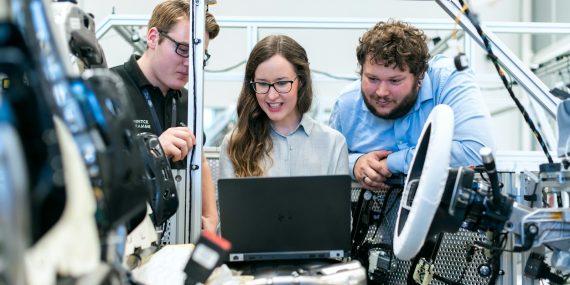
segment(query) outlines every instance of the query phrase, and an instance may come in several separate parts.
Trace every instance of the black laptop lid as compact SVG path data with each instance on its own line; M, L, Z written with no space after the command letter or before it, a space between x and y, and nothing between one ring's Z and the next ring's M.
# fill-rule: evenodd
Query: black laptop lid
M277 177L237 178L218 180L221 229L222 236L232 242L232 253L294 252L307 251L341 250L348 252L350 245L350 193L351 181L348 175L329 176Z

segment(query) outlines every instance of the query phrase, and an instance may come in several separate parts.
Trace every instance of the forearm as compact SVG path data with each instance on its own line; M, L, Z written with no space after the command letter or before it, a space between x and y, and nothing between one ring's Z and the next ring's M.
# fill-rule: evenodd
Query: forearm
M210 169L208 163L204 157L202 165L202 216L209 220L213 225L217 225L219 220L218 216L218 212L217 208L216 201L215 189Z
M474 140L468 140L466 141L453 141L451 150L450 165L452 167L476 165L480 165L482 162L478 151L485 146L492 146L492 143L483 143L482 141ZM387 159L389 170L393 173L402 173L407 174L415 152L415 147L401 150L390 154Z
M463 142L457 141L453 141L452 146L450 164L451 167L482 165L482 160L479 154L479 150L486 145L476 141L467 141Z
M401 173L407 174L410 164L413 158L413 155L415 148L406 148L392 153L388 155L387 160L388 168L390 172L394 174Z
M491 116L484 102L480 91L476 83L476 78L472 72L456 72L449 78L449 86L445 88L441 103L451 106L454 112L454 130L450 163L452 167L482 164L479 155L479 151L482 147L486 146L494 149L494 141L491 129Z

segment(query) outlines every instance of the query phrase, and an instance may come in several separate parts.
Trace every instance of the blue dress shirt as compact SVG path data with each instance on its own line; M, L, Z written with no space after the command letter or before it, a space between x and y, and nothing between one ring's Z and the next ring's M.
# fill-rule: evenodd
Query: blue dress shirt
M354 82L345 88L337 99L333 108L329 124L345 136L347 142L349 155L349 169L354 180L354 166L357 159L368 152L379 150L387 150L392 152L387 159L389 170L393 173L407 173L423 126L435 105L442 104L448 105L453 109L455 117L454 132L451 155L451 167L470 165L478 165L482 163L478 150L484 146L493 147L493 142L490 125L490 114L484 103L473 72L469 69L459 72L454 66L452 59L437 54L431 59L420 88L417 100L411 110L404 116L395 120L381 119L370 112L364 103L361 93L361 80Z

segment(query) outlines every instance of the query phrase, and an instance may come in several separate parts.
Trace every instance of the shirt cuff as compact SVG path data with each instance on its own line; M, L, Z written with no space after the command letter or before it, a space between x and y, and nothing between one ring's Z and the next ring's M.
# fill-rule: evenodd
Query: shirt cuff
M353 154L349 154L349 168L350 176L351 176L353 180L357 181L357 180L354 174L354 169L356 161L364 154L358 153L351 153Z
M388 155L387 160L388 168L392 174L401 173L407 173L408 165L407 161L406 163L406 158L408 151L409 153L409 149L404 149L406 150L401 150L397 152L392 153Z

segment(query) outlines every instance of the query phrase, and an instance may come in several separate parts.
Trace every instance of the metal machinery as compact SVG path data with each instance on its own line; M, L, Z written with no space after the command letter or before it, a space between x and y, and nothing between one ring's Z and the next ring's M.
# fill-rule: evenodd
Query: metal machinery
M455 233L460 229L478 233L484 238L473 242L467 252L466 259L472 260L473 253L478 250L484 252L486 263L478 267L479 275L488 275L490 284L498 282L512 284L516 280L503 280L505 264L501 264L501 255L531 251L524 263L524 283L545 279L552 284L566 284L570 268L570 201L568 193L570 183L568 179L570 175L568 155L570 101L562 102L547 90L539 79L522 66L499 42L494 41L492 33L484 30L478 19L463 6L451 1L437 1L451 15L455 15L466 32L478 40L495 64L500 63L549 113L557 115L559 129L558 156L563 158L560 162L554 162L540 135L529 118L525 118L542 146L549 163L540 164L539 173L525 172L520 174L521 181L519 195L504 195L503 188L509 187L508 183L502 184L491 149L483 148L480 153L483 163L483 167L450 169L445 170L445 161L449 154L448 142L451 138L441 117L454 117L443 110L434 110L423 129L419 144L408 174L399 209L394 235L394 253L398 258L406 260L413 259L415 266L410 269L414 281L423 284L429 284L432 280L448 284L462 284L464 272L458 278L449 278L436 270L435 261L445 233ZM544 247L552 254L549 264L545 262ZM464 14L459 12L461 6L465 9L465 18L458 18Z
M487 271L491 284L500 281L504 266L501 262L501 255L511 252L524 252L544 246L552 253L550 264L545 263L544 253L532 252L528 257L523 273L530 280L547 279L552 284L565 284L570 266L570 212L568 195L570 174L567 148L565 148L562 163L543 163L538 174L528 172L521 174L521 185L526 202L522 203L515 201L514 197L501 194L502 185L499 176L491 150L484 147L480 153L484 163L483 167L473 169L461 167L447 170L443 167L432 167L449 156L450 146L442 141L451 141L451 136L444 131L446 122L438 117L451 116L440 110L434 110L424 128L417 151L411 165L401 202L394 234L394 253L398 258L406 260L414 259L417 264L413 269L415 281L421 284L428 284L432 279L448 284L458 284L463 280L445 278L435 268L435 261L444 233L455 233L460 229L480 233L485 237L472 243L470 256L476 250L484 251L487 262L478 268L480 274ZM559 107L559 116L568 120L570 101L565 101ZM558 271L551 273L551 267ZM481 176L474 176L478 172Z
M438 239L427 241L434 248L439 248L432 261L437 274L432 284L487 284L494 282L501 284L535 284L540 276L529 274L522 276L529 254L527 249L521 253L506 252L494 257L485 246L494 239L481 230L475 230L455 221L452 233L441 234ZM388 284L405 284L411 280L421 259L406 260L395 255L392 247L395 240L393 234L399 228L396 224L401 197L405 191L416 188L408 183L403 191L405 181L402 177L389 192L371 192L354 185L353 192L355 220L353 238L359 241L353 245L353 252L364 251L367 257L365 261L369 277L379 278L376 282ZM528 32L547 33L570 33L569 27L548 24L534 25L530 23L487 23L484 30L497 59L529 96L538 131L545 137L545 144L552 150L556 144L555 132L550 128L548 116L554 116L560 100L552 96L547 87L532 73L490 31L524 33ZM495 153L502 193L517 201L518 205L529 204L512 211L513 215L526 216L531 214L529 201L525 202L524 197L539 192L542 186L531 186L541 182L541 176L558 177L563 181L566 175L563 170L557 171L547 168L549 172L540 174L528 171L518 173L523 167L530 166L538 169L538 164L545 159L521 154ZM249 49L257 42L259 27L277 28L298 27L351 29L367 29L379 19L370 19L349 21L341 19L328 19L287 22L283 20L224 18L219 16L218 21L223 27L245 28ZM461 11L461 6L455 1L442 0L437 2L453 19L457 18L466 36L463 51L471 58L476 44L486 48L476 29ZM141 26L146 24L146 18L114 15L105 20L97 31L98 39L112 28L119 29L130 26ZM472 173L466 169L454 170L451 177L467 177L458 182L474 181L482 185L486 184L487 175L484 168L478 168L479 173ZM179 242L187 241L188 217L177 217L175 231L170 230L170 241ZM502 242L511 248L524 246L519 242L529 238L525 231L513 226L508 235ZM425 30L452 30L455 26L448 21L414 21L409 22ZM239 78L238 74L206 74L206 77L223 80ZM188 174L180 173L176 175L179 187L188 187L185 179ZM488 185L486 190L475 192L493 196L492 186ZM190 198L186 197L184 207L189 207ZM536 263L542 258L532 258L530 264ZM323 76L317 75L314 80L326 80ZM216 162L214 153L209 163ZM531 207L541 207L537 201ZM562 263L564 259L558 258L556 263ZM551 185L546 187L546 192L551 191ZM501 228L498 224L494 224L493 229ZM429 266L428 262L421 261L424 266ZM129 40L132 36L128 34L124 37ZM197 205L195 196L192 205ZM444 199L451 198L442 193ZM505 217L503 223L510 224ZM537 240L535 247L542 243ZM563 250L556 255L564 254ZM456 184L452 183L446 189ZM548 231L547 235L555 232Z
M171 197L173 178L181 189L175 226L168 233L175 242L195 241L199 232L201 191L201 136L197 136L197 147L189 164L193 168L156 179L150 179L169 169L153 136L135 138L129 131L129 109L121 95L109 96L122 88L114 77L101 71L91 71L79 74L85 68L106 66L105 59L92 35L93 20L71 6L58 11L59 34L43 1L2 0L0 15L0 50L3 55L0 59L0 73L7 76L10 85L0 95L0 285L43 282L54 283L63 276L70 279L93 278L121 280L127 276L117 266L116 250L125 244L114 239L126 236L124 224L144 208L144 201L148 196ZM369 280L391 284L418 282L425 284L515 284L517 276L515 256L524 257L523 284L534 284L539 279L549 279L552 284L561 283L570 268L570 211L568 159L570 108L567 100L561 104L536 77L531 73L484 27L486 38L498 60L533 99L551 115L558 113L558 156L564 157L560 162L541 165L538 172L498 172L494 165L503 163L503 158L486 149L481 153L485 166L473 169L449 169L444 164L427 170L426 165L434 166L432 152L446 153L445 146L435 149L432 145L444 146L450 134L440 131L438 115L449 118L449 112L438 110L426 129L409 175L393 183L400 186L385 192L376 193L355 187L354 243L353 252L365 252ZM202 33L195 33L192 37L194 69L189 88L195 99L189 109L196 110L189 118L195 133L202 133L202 60ZM456 19L473 41L489 49L477 30L483 25L472 25L456 1L438 0L443 9ZM154 222L161 225L172 213L172 200L164 199L152 204ZM346 28L366 29L377 20L367 20L355 23L311 22L316 26L340 25ZM450 29L454 26L445 20L426 23L412 23L427 29ZM556 141L548 132L546 122L537 127L545 135L547 148L553 149ZM253 46L258 38L255 29L248 27L248 42ZM204 30L203 21L195 18L193 30ZM83 231L69 230L72 223L81 223ZM192 5L197 12L205 9L201 0ZM240 20L224 21L229 26L243 26ZM427 199L426 186L439 194ZM264 24L285 27L286 23L268 21ZM472 52L471 41L466 41L465 52ZM53 253L51 261L42 258L46 252ZM544 257L545 251L552 255L550 262ZM132 21L123 19L123 25L133 25ZM192 195L186 195L191 180ZM106 22L102 28L109 28L112 23ZM148 19L139 19L142 26ZM35 276L26 276L36 269ZM418 215L424 222L416 223ZM105 33L97 30L98 37Z
M95 38L92 18L70 3L53 3L53 7L44 1L7 1L3 1L0 16L0 72L3 76L0 98L0 128L2 133L0 151L0 201L3 213L0 222L0 284L52 284L62 282L123 282L128 274L120 265L125 241L127 224L136 225L145 212L145 202L149 196L160 198L150 200L155 222L169 218L174 184L172 177L162 175L169 167L155 136L145 135L136 136L132 124L132 111L126 101L123 83L117 76L104 69L84 70L89 68L106 67L105 58Z

